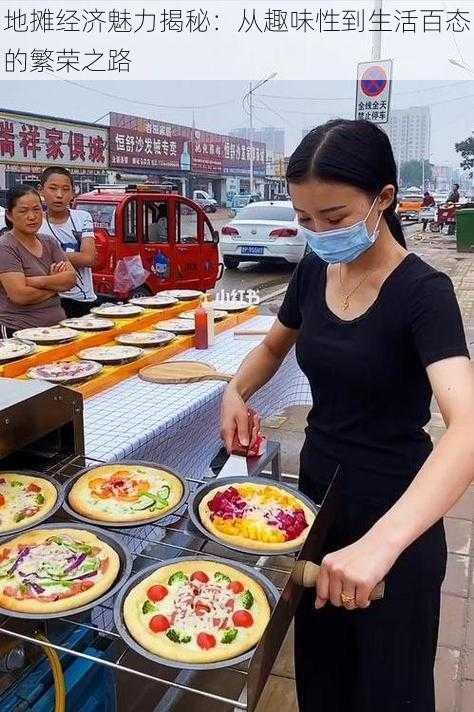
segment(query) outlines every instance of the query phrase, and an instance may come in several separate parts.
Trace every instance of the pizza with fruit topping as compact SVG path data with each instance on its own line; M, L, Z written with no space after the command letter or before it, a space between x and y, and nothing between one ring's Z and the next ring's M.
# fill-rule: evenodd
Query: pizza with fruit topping
M161 567L132 588L124 600L123 615L126 626L132 637L147 650L163 658L186 663L210 663L234 658L248 651L258 643L270 618L270 606L262 586L243 572L223 563L203 559L199 560L185 560Z
M27 524L32 524L45 517L56 503L58 495L56 488L52 483L42 477L16 473L1 472L0 477L0 533L6 533L22 527Z
M30 530L0 546L0 606L5 609L27 613L54 613L73 609L84 605L102 596L113 584L119 571L120 564L119 557L115 550L91 532L68 528Z
M237 547L248 549L267 549L271 551L283 551L296 548L303 544L314 520L314 513L298 496L297 492L293 494L273 484L259 483L241 483L237 483L224 487L216 487L204 496L199 504L199 514L202 524L216 537Z
M69 504L76 512L93 520L119 523L158 519L166 514L182 500L184 492L183 485L179 478L168 471L140 464L118 464L100 466L87 471L75 482L68 496Z

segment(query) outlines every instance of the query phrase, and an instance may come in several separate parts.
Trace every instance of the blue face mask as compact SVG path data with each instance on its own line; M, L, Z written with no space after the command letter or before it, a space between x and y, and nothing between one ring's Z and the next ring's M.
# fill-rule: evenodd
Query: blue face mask
M352 226L319 232L299 226L306 238L309 246L321 259L330 264L339 263L348 263L355 260L373 245L378 236L378 229L382 214L380 214L373 232L369 234L366 223L378 199L378 195L364 220L359 221Z

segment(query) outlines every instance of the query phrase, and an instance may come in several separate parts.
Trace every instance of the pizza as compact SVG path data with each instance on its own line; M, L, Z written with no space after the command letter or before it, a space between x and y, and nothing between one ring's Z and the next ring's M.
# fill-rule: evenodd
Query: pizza
M175 290L166 290L159 292L159 295L168 295L182 301L193 300L203 296L204 293L202 291L189 289L177 289Z
M93 361L59 361L34 367L28 370L27 375L29 378L49 381L55 383L72 383L84 380L98 374L102 370L102 366L98 363Z
M177 334L189 334L194 333L195 329L195 325L194 320L190 319L178 318L176 319L165 320L158 323L154 326L155 329L169 332Z
M252 305L250 303L242 300L227 300L216 300L211 304L215 310L225 311L229 312L232 311L237 312L244 311Z
M0 363L25 357L29 355L35 351L35 347L33 344L25 342L15 338L10 338L6 339L0 339Z
M123 606L123 617L130 635L145 649L163 658L186 663L210 663L234 658L248 651L258 643L270 619L270 606L262 586L245 573L226 564L207 560L186 560L159 568L132 588L126 597Z
M49 481L38 476L7 472L1 472L0 477L0 533L10 532L27 524L32 524L45 517L56 503L58 495L56 487Z
M123 318L129 318L141 315L145 311L142 307L132 304L104 304L91 308L91 314L95 314L97 316Z
M50 327L37 327L27 328L14 332L14 337L22 340L33 341L40 344L48 344L72 341L78 337L77 331L66 327L56 326Z
M90 314L82 317L73 318L69 318L62 321L61 324L66 327L81 331L101 331L110 329L115 326L115 322L109 319L96 317Z
M165 295L157 294L158 295L131 298L128 303L140 306L146 308L163 308L169 306L175 305L179 303L178 299L169 295Z
M77 356L81 359L96 361L102 363L117 363L117 362L133 360L143 355L143 349L133 346L112 345L114 346L102 346L86 348L78 352Z
M237 482L232 485L214 488L203 497L199 504L199 515L203 526L216 537L235 546L250 549L265 549L276 551L283 551L296 548L303 544L314 520L314 514L307 505L294 495L276 485Z
M28 613L55 613L80 607L102 596L114 583L120 568L120 560L115 550L91 532L70 528L39 529L26 532L0 546L0 606L5 609Z
M115 341L124 345L133 345L145 347L155 347L164 345L169 343L174 340L174 335L168 332L154 330L152 331L140 331L123 334L115 337Z
M179 478L165 470L139 464L134 465L120 464L105 465L94 468L81 475L71 489L68 498L69 504L76 512L93 520L119 523L157 519L162 517L182 500L184 493L183 485Z

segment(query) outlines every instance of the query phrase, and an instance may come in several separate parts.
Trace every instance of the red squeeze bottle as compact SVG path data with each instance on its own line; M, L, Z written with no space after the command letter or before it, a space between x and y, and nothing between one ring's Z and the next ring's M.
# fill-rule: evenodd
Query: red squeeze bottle
M201 304L195 311L195 349L206 349L209 347L208 338L208 318L209 316L207 311Z

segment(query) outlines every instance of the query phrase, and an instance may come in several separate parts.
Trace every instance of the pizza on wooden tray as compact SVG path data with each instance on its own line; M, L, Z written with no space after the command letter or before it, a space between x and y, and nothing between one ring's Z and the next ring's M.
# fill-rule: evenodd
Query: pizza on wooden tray
M199 515L202 523L214 536L235 546L250 549L265 549L276 551L283 551L297 547L303 544L314 520L314 514L308 506L298 498L297 493L292 494L276 485L237 482L232 485L214 488L203 497L199 504Z
M5 609L27 613L55 613L80 607L102 596L113 584L119 571L120 563L118 554L108 545L91 532L69 528L39 529L26 532L0 546L0 606Z
M84 473L74 484L69 494L68 500L71 507L80 514L94 520L120 523L160 518L181 501L183 494L183 486L179 478L167 471L139 464L119 464L100 466Z
M256 581L241 571L223 563L206 560L183 560L160 568L131 589L124 601L123 610L124 621L132 637L147 650L160 657L186 663L210 663L234 658L253 648L259 641L270 619L270 607L264 590Z
M44 478L22 474L1 472L0 477L0 533L12 531L43 518L54 507L58 496L56 488L53 484Z

